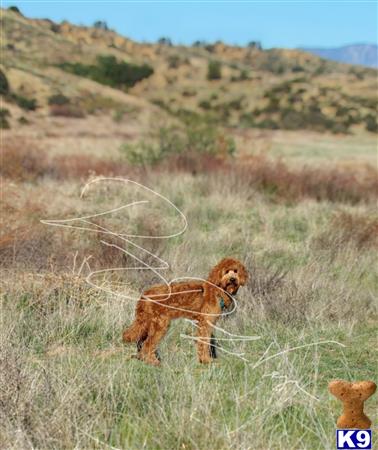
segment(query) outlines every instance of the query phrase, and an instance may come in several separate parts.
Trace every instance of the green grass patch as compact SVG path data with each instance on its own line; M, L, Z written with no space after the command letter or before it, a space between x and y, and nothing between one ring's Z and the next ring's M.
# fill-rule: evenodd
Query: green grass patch
M88 65L81 63L75 63L65 62L59 65L61 69L79 76L89 78L97 82L119 89L126 89L131 87L145 78L147 78L153 74L153 68L146 64L142 65L137 65L123 61L119 62L114 56L108 55L97 56L96 64Z

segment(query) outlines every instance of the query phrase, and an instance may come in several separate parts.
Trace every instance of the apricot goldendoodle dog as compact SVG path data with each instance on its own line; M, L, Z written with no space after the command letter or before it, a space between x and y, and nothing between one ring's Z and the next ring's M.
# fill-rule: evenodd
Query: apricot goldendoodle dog
M123 332L123 342L136 342L138 349L138 358L156 366L160 362L157 352L157 346L168 330L171 320L178 318L186 318L196 321L198 326L198 341L197 345L199 362L204 363L209 363L211 359L216 357L215 348L215 342L212 336L213 326L225 310L229 308L233 303L232 295L236 294L240 286L245 284L247 277L247 271L241 262L232 258L225 258L212 269L206 281L180 282L168 285L160 285L154 286L144 292L136 305L136 316L132 325Z

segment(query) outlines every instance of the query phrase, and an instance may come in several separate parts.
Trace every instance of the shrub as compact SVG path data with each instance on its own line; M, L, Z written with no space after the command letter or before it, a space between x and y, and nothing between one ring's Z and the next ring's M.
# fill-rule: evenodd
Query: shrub
M221 79L222 75L221 74L221 64L219 61L211 60L210 60L208 64L208 68L207 79L210 80L214 80Z
M241 72L240 73L238 78L237 81L245 81L249 79L249 75L247 70L243 69L239 71Z
M127 160L130 164L142 166L155 165L169 155L176 153L181 153L183 150L185 145L180 131L175 127L160 127L156 135L152 136L152 141L148 142L143 140L135 144L123 144L120 148L121 152L125 154Z
M182 92L182 96L187 97L191 97L196 96L197 93L195 89L191 88L185 88Z
M181 58L177 55L169 55L167 59L169 69L170 68L177 68L180 66Z
M232 100L227 103L227 106L231 109L240 111L242 109L243 97L239 97Z
M22 116L18 118L18 122L22 125L26 125L30 124L30 121L26 118L23 116Z
M252 119L252 125L256 126L258 128L267 129L271 129L273 130L278 129L280 128L280 124L275 120L268 118L267 118L257 122Z
M10 92L9 82L8 82L7 78L3 72L3 71L0 70L0 95L8 95Z
M214 52L216 47L215 48L215 44L205 44L204 46L205 50L209 52L209 53L213 53Z
M366 116L365 120L365 124L366 130L371 132L378 133L378 125L377 116L372 114L370 114Z
M9 116L10 118L10 114L9 110L4 108L0 108L0 129L9 129L10 127L10 125L7 119Z
M223 156L233 155L235 151L235 145L234 141L231 137L227 136L214 126L204 123L196 123L187 127L186 132L187 146L188 150L192 151L198 154L202 153L207 154Z
M61 28L60 25L53 22L50 25L50 30L55 33L59 33Z
M15 102L20 108L27 110L35 110L37 107L37 101L33 98L31 99L15 93L12 93L10 87L8 80L5 74L0 69L0 95L3 95L7 97L9 101Z
M199 101L198 106L202 109L206 111L211 111L214 117L215 118L220 121L226 121L229 117L232 110L240 111L242 109L242 105L243 99L241 98L236 98L228 102L222 103L218 103L214 104L210 101L216 98L213 93L210 99L206 99Z
M188 58L185 58L181 56L178 54L172 54L174 55L169 55L167 58L168 67L174 69L179 67L184 64L190 64L190 62Z
M8 10L16 13L20 15L22 15L21 11L20 10L17 6L10 6L8 9Z
M50 116L57 116L77 118L84 118L85 114L83 110L79 105L75 104L71 104L71 100L67 97L62 94L56 94L48 97L48 103L50 106Z
M299 72L303 72L306 70L300 65L294 65L291 70L292 70L293 73Z
M261 65L261 69L264 70L277 74L283 74L287 69L287 62L273 49L269 50L264 51L266 57L265 61Z
M127 160L132 164L141 166L156 165L174 155L190 154L191 158L195 155L211 155L224 158L234 154L235 150L235 144L232 138L225 135L216 128L201 121L195 121L187 125L183 130L176 127L161 127L158 131L152 138L150 142L144 140L135 144L123 144L120 149L126 156Z
M201 100L200 102L199 100L198 106L203 109L206 110L210 110L211 108L211 104L209 100Z
M50 96L48 99L48 104L51 105L66 105L70 103L70 99L62 94L59 94L61 93Z
M156 145L148 144L142 141L135 144L125 143L120 146L120 152L125 155L127 162L133 165L138 166L142 166L153 165L157 163L161 158L161 154L158 147Z
M12 97L16 104L21 108L28 111L32 111L36 110L37 106L37 102L35 98L28 98L18 94L12 94Z
M143 79L153 75L154 69L146 64L142 65L137 65L125 62L118 62L114 56L110 55L105 55L103 56L98 56L95 65L87 65L80 63L72 63L66 62L58 66L61 68L76 75L89 78L97 82L120 89L125 89L133 86Z
M193 42L192 46L197 48L204 47L208 44L207 43L206 41L197 40Z
M316 130L320 132L328 130L334 133L347 133L351 125L360 123L364 121L359 111L358 105L364 108L372 108L372 103L369 99L357 97L349 97L332 88L319 88L316 94L309 95L309 83L305 77L299 77L278 84L264 93L264 107L257 107L251 112L254 117L253 126L264 128L273 128L270 124L274 124L274 128L291 129L289 130L304 129ZM374 128L374 116L371 112L369 119L364 124L369 123L372 132ZM336 113L326 111L331 109L336 109Z
M171 46L173 45L171 39L167 37L162 37L158 39L157 43L160 45Z
M334 121L332 121L319 112L313 112L297 111L293 109L285 108L281 113L282 116L281 121L281 127L285 129L292 130L307 128L322 130L323 129L331 129Z
M250 41L247 45L248 48L253 48L255 49L262 50L262 45L260 41Z
M105 21L97 20L99 21L95 21L93 25L94 28L106 31L110 30L109 29L107 24L106 21Z

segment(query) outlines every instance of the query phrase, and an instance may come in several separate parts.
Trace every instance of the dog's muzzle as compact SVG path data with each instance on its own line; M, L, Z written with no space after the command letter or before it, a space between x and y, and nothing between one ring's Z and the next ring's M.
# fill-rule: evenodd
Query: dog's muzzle
M236 294L236 293L238 290L239 286L238 281L234 278L230 278L226 285L226 291L232 294Z

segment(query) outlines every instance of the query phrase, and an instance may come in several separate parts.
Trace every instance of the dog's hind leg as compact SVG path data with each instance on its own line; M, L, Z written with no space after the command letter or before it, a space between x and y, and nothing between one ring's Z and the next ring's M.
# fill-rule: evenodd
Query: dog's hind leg
M123 332L122 338L124 342L138 342L147 333L147 329L148 325L147 321L142 321L137 318L130 327Z
M159 343L166 333L168 329L170 321L167 317L166 319L154 320L151 323L148 331L148 335L146 339L142 345L141 349L139 353L139 357L146 362L155 365L157 365L161 362L157 355L157 347Z
M215 337L213 333L211 336L210 343L210 357L214 359L218 358L217 357L217 342Z

